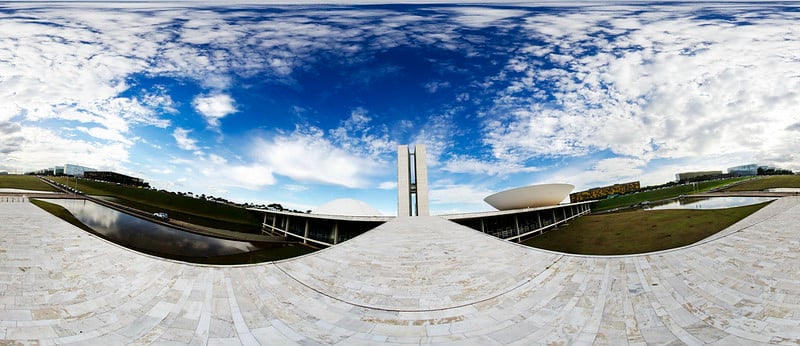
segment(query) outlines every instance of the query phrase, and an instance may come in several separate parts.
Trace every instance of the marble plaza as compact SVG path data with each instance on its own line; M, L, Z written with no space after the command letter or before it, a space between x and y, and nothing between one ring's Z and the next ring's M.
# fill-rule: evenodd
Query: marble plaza
M784 197L708 240L689 247L644 255L610 257L569 255L538 250L506 242L437 217L427 216L398 218L349 241L303 257L273 263L228 267L187 264L151 257L109 243L68 224L24 201L0 201L0 343L79 344L354 344L390 343L401 344L437 343L448 344L666 344L798 344L800 338L800 197Z

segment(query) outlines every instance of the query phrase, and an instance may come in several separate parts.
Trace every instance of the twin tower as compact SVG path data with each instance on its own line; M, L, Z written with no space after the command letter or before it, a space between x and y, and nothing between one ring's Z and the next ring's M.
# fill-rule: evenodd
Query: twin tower
M428 184L426 154L425 145L415 145L411 151L407 144L398 147L397 171L398 181L398 217L411 216L429 216Z

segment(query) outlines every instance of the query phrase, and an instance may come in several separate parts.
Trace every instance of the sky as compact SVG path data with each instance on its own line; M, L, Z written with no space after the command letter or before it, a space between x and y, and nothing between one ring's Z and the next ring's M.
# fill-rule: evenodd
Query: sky
M539 183L571 183L579 190L637 180L644 186L673 181L677 172L716 170L753 163L800 171L800 4L789 2L653 2L575 3L391 4L349 2L308 4L126 2L113 3L41 2L0 2L0 171L19 173L70 163L142 177L155 188L216 196L239 202L274 204L307 211L339 197L363 200L387 215L396 215L396 146L421 143L427 147L431 213L438 214L492 210L482 199L501 190Z

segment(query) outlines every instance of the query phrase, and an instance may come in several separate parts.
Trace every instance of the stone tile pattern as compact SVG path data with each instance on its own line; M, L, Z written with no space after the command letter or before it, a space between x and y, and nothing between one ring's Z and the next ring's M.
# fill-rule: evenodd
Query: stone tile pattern
M0 345L7 341L46 344L360 344L554 344L798 344L800 333L800 197L784 197L705 242L680 249L636 256L575 256L536 250L497 239L435 217L401 218L337 246L299 258L265 264L230 267L192 265L151 257L114 245L63 222L28 203L0 202Z

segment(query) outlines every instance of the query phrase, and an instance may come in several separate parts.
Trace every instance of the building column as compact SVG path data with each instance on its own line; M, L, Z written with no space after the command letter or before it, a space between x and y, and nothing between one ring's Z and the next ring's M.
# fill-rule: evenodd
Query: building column
M415 161L415 173L416 177L415 181L416 185L417 215L420 216L429 216L428 179L427 168L426 149L424 145L419 145L415 145L415 151L414 155Z
M398 217L411 216L410 181L409 151L407 145L398 145L397 164L397 173L398 179L397 183L398 199Z
M306 244L307 244L307 240L309 236L309 219L306 219L305 224L304 236L303 243Z
M334 225L333 234L333 243L334 245L337 244L338 240L338 221L335 221Z
M413 216L425 216L429 215L428 181L427 170L426 150L424 145L415 145L413 153L409 151L409 147L405 145L398 146L397 167L398 185L397 183L398 199L398 217Z

